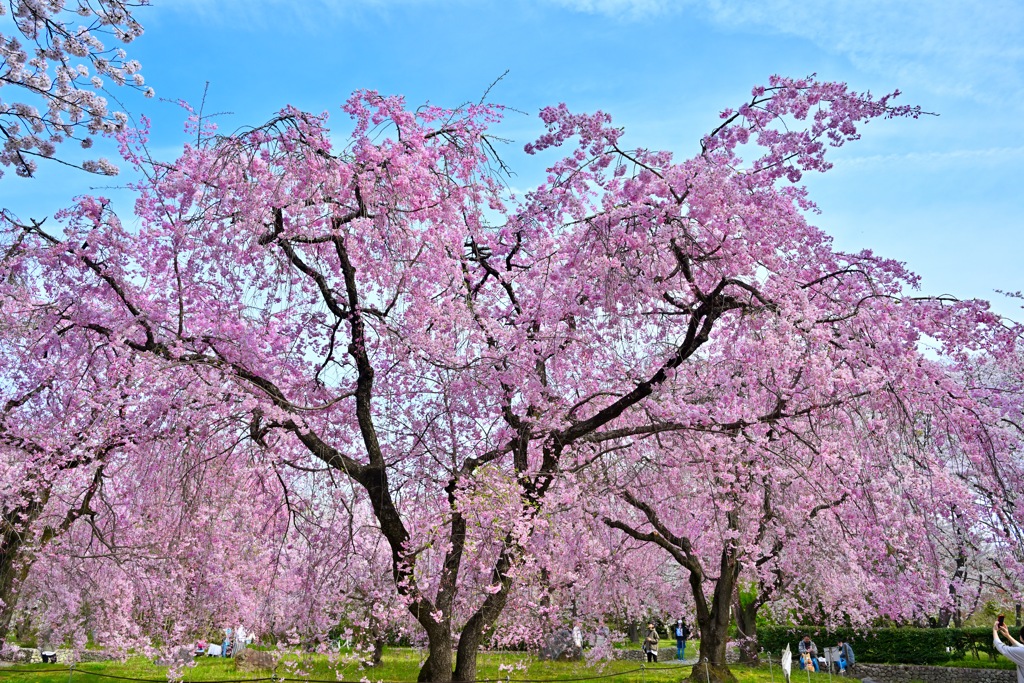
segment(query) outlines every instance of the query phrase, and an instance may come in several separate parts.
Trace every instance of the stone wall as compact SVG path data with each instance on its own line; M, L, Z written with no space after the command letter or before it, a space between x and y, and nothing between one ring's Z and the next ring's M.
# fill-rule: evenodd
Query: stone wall
M624 649L615 649L614 658L619 660L646 661L646 654L639 647ZM671 661L676 661L676 646L659 647L659 663ZM686 664L693 664L697 661L698 649L693 641L688 641L686 649ZM737 663L739 659L738 647L730 643L726 649L726 663Z
M1003 669L976 669L957 667L945 667L914 665L892 665L857 663L851 672L851 678L871 679L880 683L1016 683L1016 671ZM794 677L797 682L801 679Z
M635 661L642 662L646 662L646 655L640 648L630 648L628 649L616 649L614 652L615 659ZM675 660L676 654L676 648L674 645L670 647L659 647L659 663ZM692 653L693 649L692 643L687 645L688 655Z
M72 662L91 662L108 661L115 658L112 654L99 650L83 650L76 652L69 649L56 649L57 663L66 665ZM21 648L17 646L10 646L3 651L3 660L8 662L23 663L37 663L42 661L40 650L36 648Z
M876 683L1016 683L1016 671L1003 669L979 669L914 665L893 665L858 663L847 678L864 680L870 679ZM620 659L641 662L645 661L645 654L639 649L615 650L615 658ZM674 646L659 648L659 663L674 661L676 650ZM796 683L804 682L803 673L795 665L791 679ZM688 644L687 664L695 664L696 650L692 650L692 644ZM733 664L736 660L735 653L727 651L727 659ZM842 680L842 677L834 676L834 683ZM778 661L773 662L778 667Z

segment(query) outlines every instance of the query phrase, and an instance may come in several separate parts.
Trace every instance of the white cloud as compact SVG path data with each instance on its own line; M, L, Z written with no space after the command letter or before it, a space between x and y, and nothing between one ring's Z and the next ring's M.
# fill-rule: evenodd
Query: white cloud
M848 0L830 2L798 0L557 0L558 4L585 12L637 17L684 12L699 14L725 29L765 31L807 40L824 50L844 56L859 69L886 77L891 83L914 84L937 94L967 97L989 102L1017 102L1024 89L1024 5L1017 0Z
M844 54L864 70L890 74L894 79L918 82L941 94L966 95L983 99L1002 99L1003 95L1015 95L1021 88L1021 62L1024 55L1024 6L1014 0L948 0L909 2L894 2L890 0L861 0L827 5L780 0L756 3L743 2L731 4L727 10L721 0L712 0L712 12L718 21L729 21L735 17L735 8L740 6L748 22L770 27L781 32L807 38L824 48Z
M670 0L554 0L554 4L582 12L618 16L625 15L640 18L654 15L670 13L675 8L679 7L681 3Z
M764 32L803 39L826 51L845 57L855 66L894 85L919 87L937 94L972 98L990 103L1001 102L1019 106L1024 89L1024 4L1018 0L765 0L521 0L535 8L556 6L581 12L642 21L682 15L698 16L725 30ZM415 4L451 5L449 0L218 0L175 0L163 6L212 18L230 19L233 23L266 26L282 21L297 21L315 26L328 15L334 18L359 19L368 15ZM473 4L470 0L458 0L466 6Z
M968 163L973 169L982 166L999 166L1007 164L1019 166L1024 158L1024 145L1010 147L993 147L978 149L960 149L932 152L915 152L899 154L887 154L856 156L837 160L835 164L836 170L857 169L873 169L879 167L891 168L895 164L904 169L912 165L926 167L933 170L950 166L960 167Z
M380 11L409 5L430 3L438 0L302 0L297 2L293 0L173 0L163 5L155 5L156 11L164 11L193 13L207 20L231 22L234 26L250 26L261 29L276 25L296 22L308 28L322 25L325 17L332 19L360 19L366 16L368 11Z

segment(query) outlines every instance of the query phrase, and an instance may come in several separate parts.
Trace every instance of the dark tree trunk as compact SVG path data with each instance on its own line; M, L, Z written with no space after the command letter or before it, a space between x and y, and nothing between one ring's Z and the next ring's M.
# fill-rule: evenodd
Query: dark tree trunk
M20 548L10 553L8 547L9 536L5 535L3 542L5 547L0 553L0 599L4 603L0 609L0 648L6 643L8 634L17 606L19 598L19 587L26 576L31 565L27 558L22 558ZM20 540L17 545L21 545Z
M477 658L486 631L490 629L500 615L505 606L512 583L508 573L514 563L514 559L519 556L518 546L511 534L505 537L505 548L499 556L492 570L491 581L493 585L499 585L497 593L489 594L481 606L470 618L463 627L458 643L454 674L454 680L463 683L471 683L477 680Z
M699 653L699 662L693 668L690 679L694 683L736 683L736 678L729 669L726 659L726 646L730 621L730 609L735 591L739 568L734 549L728 543L722 552L718 579L715 584L710 607L703 592L702 576L690 571L690 582L695 600L698 625L701 637Z
M417 679L419 683L449 683L452 679L452 643L450 631L446 633L439 629L433 633L428 633L428 656L421 668Z
M381 665L385 641L384 635L379 635L374 638L373 645L374 645L371 665L375 667Z
M6 644L8 632L20 598L20 589L35 560L35 552L69 529L80 516L93 514L89 504L99 489L103 478L103 464L97 468L79 506L67 511L62 521L58 525L45 527L37 537L33 537L33 528L45 509L52 492L52 484L39 478L36 472L30 473L23 483L20 495L27 502L3 514L0 520L0 623L0 647ZM63 463L58 470L69 470L94 461L101 461L121 443L114 440L93 454ZM41 448L34 446L28 451L36 454L45 453Z
M28 574L34 558L27 546L27 537L31 525L39 518L50 493L46 489L40 497L31 497L29 502L5 515L2 521L4 531L0 535L0 600L4 603L0 607L0 647L6 644L7 636L19 599L20 586Z
M950 602L949 606L940 609L937 626L941 628L946 628L952 620L956 628L961 628L963 619L961 605L961 598L958 592L958 588L967 577L967 559L962 545L955 561L955 568L952 579L948 587ZM959 530L957 536L961 536Z
M758 644L756 618L760 605L759 601L755 598L744 600L737 589L734 607L734 612L739 634L739 658L740 662L747 665L754 666L759 663L759 649Z
M542 594L539 604L543 611L550 607L551 599L551 591L550 572L547 567L541 567L540 572L539 581L541 586Z
M477 658L482 639L482 632L464 630L459 639L453 680L458 682L471 683L476 680L477 672Z
M378 619L373 615L373 608L376 606L371 604L371 607L368 626L360 632L359 639L371 648L369 658L363 660L363 665L369 667L374 667L379 666L382 662L383 654L386 638L385 629Z
M710 619L705 623L699 624L700 636L699 660L693 669L690 680L696 683L707 683L710 678L710 683L736 683L736 678L729 669L726 659L726 645L728 638L729 614L729 606L727 602L722 608L714 608L709 612Z
M677 536L662 522L653 506L637 498L629 490L620 494L627 503L644 514L656 533L643 532L624 522L604 517L603 522L610 527L619 529L635 539L655 544L668 551L679 564L688 571L688 580L694 600L697 625L700 634L699 663L693 667L690 679L693 683L736 683L736 678L729 670L726 660L726 647L732 602L736 588L740 567L736 549L732 542L725 538L720 558L720 566L710 602L704 591L704 582L707 576L689 538ZM737 530L739 522L737 512L726 513L729 530Z

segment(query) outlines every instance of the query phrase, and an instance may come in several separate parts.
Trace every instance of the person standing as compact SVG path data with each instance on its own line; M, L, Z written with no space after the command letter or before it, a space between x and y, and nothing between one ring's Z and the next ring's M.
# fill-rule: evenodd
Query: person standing
M1016 664L1017 683L1024 683L1024 646L1010 635L1005 623L1000 623L998 620L993 627L993 644L996 650ZM1000 639L999 634L1001 633L1012 645L1005 645Z
M686 643L689 634L689 630L682 618L678 618L674 628L674 633L677 644L677 659L681 660L685 659L685 651Z
M649 623L647 632L643 644L643 650L646 654L647 663L658 661L658 653L660 636L655 628L653 623Z

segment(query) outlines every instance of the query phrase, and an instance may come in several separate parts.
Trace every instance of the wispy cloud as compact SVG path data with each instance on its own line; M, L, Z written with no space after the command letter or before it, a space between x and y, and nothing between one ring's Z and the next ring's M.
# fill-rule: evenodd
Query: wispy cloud
M1017 102L1024 88L1024 5L1016 0L915 0L845 0L841 2L808 2L804 0L683 0L675 2L664 0L556 0L560 5L587 12L640 18L655 15L686 13L704 17L722 28L749 31L764 31L804 39L829 52L844 56L860 69L887 77L891 82L923 87L937 94L966 97L991 102Z
M1007 147L992 147L980 149L961 149L932 152L915 152L899 154L887 154L856 156L837 160L835 164L836 170L888 167L895 163L904 168L911 165L922 166L934 169L956 166L960 167L966 164L973 167L982 166L998 166L1009 164L1019 167L1024 156L1024 146L1011 146Z
M651 17L657 15L669 14L687 3L670 0L554 0L553 4L582 12L615 16L630 16L638 19Z
M261 29L277 24L298 22L309 28L323 26L325 21L333 22L339 19L362 19L369 13L377 13L404 6L433 3L440 0L303 0L299 3L292 0L175 0L165 5L156 7L156 11L180 12L193 13L207 20L228 22L237 27L249 26Z
M828 52L842 56L867 73L884 77L888 83L924 88L936 94L958 96L989 102L1018 103L1024 93L1024 4L1017 0L849 0L838 2L808 2L804 0L523 0L509 5L505 11L518 12L525 5L542 12L545 6L639 21L682 17L686 20L704 20L724 30L759 32L788 36L807 41ZM452 5L448 0L174 0L169 11L194 12L209 18L230 19L236 26L248 24L264 27L282 21L321 25L325 19L363 19L370 15L416 5Z

